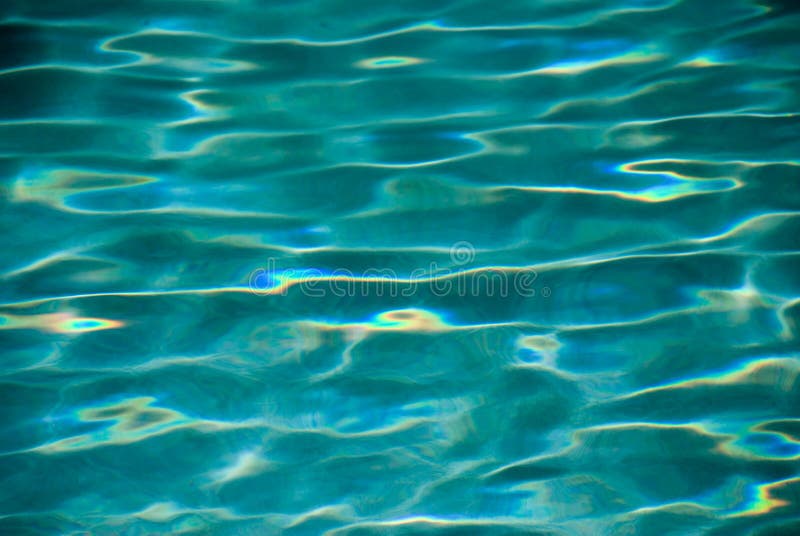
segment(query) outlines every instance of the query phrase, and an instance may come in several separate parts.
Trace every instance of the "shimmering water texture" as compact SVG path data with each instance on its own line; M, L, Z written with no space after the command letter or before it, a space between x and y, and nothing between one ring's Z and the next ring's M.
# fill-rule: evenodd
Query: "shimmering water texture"
M263 1L257 0L0 1L0 513L1 535L578 535L796 535L800 529L800 11L792 0ZM522 276L530 292L499 292L491 285Z

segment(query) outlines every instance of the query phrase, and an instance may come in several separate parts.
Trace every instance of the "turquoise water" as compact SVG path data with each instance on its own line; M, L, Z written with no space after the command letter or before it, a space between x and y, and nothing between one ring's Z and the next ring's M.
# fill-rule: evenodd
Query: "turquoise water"
M6 0L0 8L0 442L0 535L21 535L369 535L788 535L800 533L800 21L800 11L791 0L475 1L54 1Z

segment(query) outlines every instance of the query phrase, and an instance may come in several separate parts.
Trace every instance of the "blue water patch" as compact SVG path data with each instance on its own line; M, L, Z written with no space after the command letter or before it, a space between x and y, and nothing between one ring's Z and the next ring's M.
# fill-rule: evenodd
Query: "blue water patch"
M0 534L74 535L167 534L396 535L437 534L795 534L800 493L800 414L797 394L800 232L797 11L786 1L689 2L676 0L376 2L125 1L111 2L11 1L0 12L0 312Z

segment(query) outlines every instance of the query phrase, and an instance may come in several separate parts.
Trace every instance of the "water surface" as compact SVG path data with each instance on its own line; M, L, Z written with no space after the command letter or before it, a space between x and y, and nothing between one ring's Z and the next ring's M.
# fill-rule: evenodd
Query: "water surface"
M0 533L9 535L280 534L786 535L800 533L800 186L800 15L793 2L776 0L476 1L48 1L6 0L0 12Z

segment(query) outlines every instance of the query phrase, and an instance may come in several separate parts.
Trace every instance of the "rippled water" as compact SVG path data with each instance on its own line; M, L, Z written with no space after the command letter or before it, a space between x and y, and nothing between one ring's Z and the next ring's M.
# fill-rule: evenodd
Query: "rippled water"
M800 533L800 324L800 14L794 1L395 1L5 1L0 9L0 229L0 534L319 534L786 535Z

